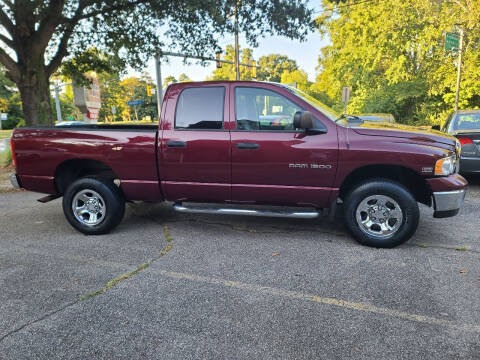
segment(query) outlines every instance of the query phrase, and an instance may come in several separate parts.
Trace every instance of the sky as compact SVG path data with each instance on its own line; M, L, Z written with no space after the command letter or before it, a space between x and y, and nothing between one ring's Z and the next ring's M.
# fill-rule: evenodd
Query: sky
M243 37L240 37L240 47L249 47L253 49L253 58L258 61L259 57L273 53L283 54L296 61L299 67L307 73L310 81L314 81L317 73L315 69L318 63L318 58L321 48L329 44L329 39L321 39L319 32L316 31L309 34L306 41L302 42L281 37L276 36L259 39L259 47L253 48L248 45ZM215 63L211 62L205 67L192 62L189 64L184 64L182 58L170 57L168 63L161 64L162 79L172 74L176 79L180 74L185 73L188 77L194 81L202 81L215 70ZM146 70L152 78L155 78L154 58L149 62ZM235 43L233 35L218 44L224 49L226 45ZM318 9L319 5L319 0L309 0L311 8Z

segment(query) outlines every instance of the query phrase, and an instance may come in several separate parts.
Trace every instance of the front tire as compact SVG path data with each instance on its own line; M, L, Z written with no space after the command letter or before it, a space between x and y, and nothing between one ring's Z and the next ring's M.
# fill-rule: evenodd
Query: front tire
M120 189L111 182L103 179L91 177L87 177L74 181L68 188L64 195L62 204L64 213L68 221L74 228L87 235L96 235L108 233L120 223L124 215L125 209L125 202Z
M417 202L407 188L396 182L385 179L376 179L361 183L349 192L345 199L345 217L347 228L357 241L364 245L382 248L391 248L399 245L410 239L417 229L419 221L419 211Z

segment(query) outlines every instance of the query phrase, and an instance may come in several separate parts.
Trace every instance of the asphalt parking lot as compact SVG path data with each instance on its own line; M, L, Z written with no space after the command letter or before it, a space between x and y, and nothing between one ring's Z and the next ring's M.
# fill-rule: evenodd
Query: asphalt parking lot
M0 359L134 359L138 358L177 359L341 359L345 358L368 359L480 359L480 179L470 179L471 184L465 204L459 216L447 219L432 219L432 210L422 206L419 230L409 242L395 249L374 249L359 245L348 235L340 220L332 224L326 220L293 220L226 216L177 214L166 204L129 204L123 223L109 235L87 237L75 231L64 219L60 199L43 205L35 201L40 195L26 192L0 192Z

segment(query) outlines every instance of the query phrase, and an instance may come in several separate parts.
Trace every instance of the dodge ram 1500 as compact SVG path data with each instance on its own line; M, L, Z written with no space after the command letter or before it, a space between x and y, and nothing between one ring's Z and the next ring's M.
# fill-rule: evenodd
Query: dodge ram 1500
M14 131L11 143L16 172L11 177L13 185L32 191L48 194L42 201L47 201L62 196L65 216L73 227L86 234L104 234L116 227L124 216L125 201L173 202L174 210L182 212L316 218L323 209L335 210L337 204L343 203L345 221L349 231L362 244L378 247L393 247L406 241L415 233L419 220L418 202L434 207L434 217L456 216L464 199L467 182L458 172L460 144L454 137L435 131L423 131L403 125L363 121L339 115L320 102L296 89L280 84L242 81L171 84L165 93L158 126L77 125L61 127L20 128Z

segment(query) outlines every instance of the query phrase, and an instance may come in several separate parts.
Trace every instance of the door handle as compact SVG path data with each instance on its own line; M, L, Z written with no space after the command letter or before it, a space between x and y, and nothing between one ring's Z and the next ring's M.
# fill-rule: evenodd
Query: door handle
M257 149L259 148L259 144L255 143L242 143L241 142L237 143L237 149Z
M186 142L182 141L169 140L168 142L167 140L167 147L176 148L182 147L186 147Z

